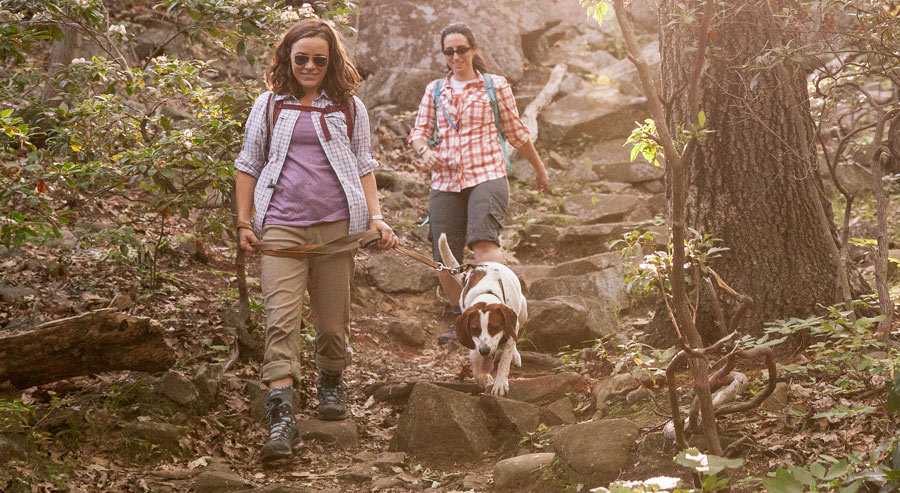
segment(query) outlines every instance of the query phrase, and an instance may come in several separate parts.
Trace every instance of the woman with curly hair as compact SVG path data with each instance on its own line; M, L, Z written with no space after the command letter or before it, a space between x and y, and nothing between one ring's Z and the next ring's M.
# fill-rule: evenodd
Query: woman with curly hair
M381 215L373 171L378 165L371 155L369 120L363 103L353 95L361 78L345 51L340 33L320 19L306 19L288 29L277 44L267 76L268 91L258 97L247 120L242 150L235 162L237 214L240 248L254 253L261 242L283 248L326 243L353 233L376 230L380 249L394 248L399 241ZM350 286L354 269L354 252L349 250L321 257L297 258L264 255L261 260L261 282L266 313L266 337L262 380L270 387L267 408L269 435L260 453L263 463L289 458L301 441L294 415L292 387L301 383L301 313L305 292L309 292L311 316L315 329L315 361L319 371L317 386L319 419L338 420L347 418L342 371L350 363L349 337Z

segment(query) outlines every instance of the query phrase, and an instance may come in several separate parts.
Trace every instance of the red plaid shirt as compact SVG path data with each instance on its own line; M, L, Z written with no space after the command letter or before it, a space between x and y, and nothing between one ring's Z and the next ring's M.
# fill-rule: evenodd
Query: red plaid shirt
M434 125L436 120L440 142L436 150L445 161L447 166L432 170L432 189L454 192L507 175L506 161L498 138L493 111L480 72L478 78L466 83L458 104L450 87L450 73L442 82L440 100L447 112L450 122L440 108L434 108L434 81L428 85L419 106L415 124L408 138L409 145L417 139L431 140L434 136ZM512 90L504 76L491 75L498 101L500 122L505 140L517 149L529 140L528 128L519 116ZM458 130L454 129L451 121L458 126Z

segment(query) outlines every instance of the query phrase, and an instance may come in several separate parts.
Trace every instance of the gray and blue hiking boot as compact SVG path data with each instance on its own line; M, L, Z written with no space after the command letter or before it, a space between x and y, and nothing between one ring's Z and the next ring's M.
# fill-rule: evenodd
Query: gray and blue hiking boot
M269 432L268 437L260 452L262 463L269 463L290 458L294 449L300 446L302 442L293 411L292 400L293 387L283 386L269 390L269 397L266 406L266 415L269 426Z
M317 408L319 419L330 421L345 420L348 416L348 412L344 400L346 387L343 382L341 372L332 372L325 370L320 370L317 385L317 390L319 403Z

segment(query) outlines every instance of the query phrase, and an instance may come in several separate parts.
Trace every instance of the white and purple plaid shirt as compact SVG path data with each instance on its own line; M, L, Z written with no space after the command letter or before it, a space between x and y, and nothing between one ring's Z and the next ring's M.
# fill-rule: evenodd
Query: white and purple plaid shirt
M342 186L349 206L350 218L348 235L368 229L369 214L360 178L372 172L379 165L372 156L369 121L365 106L360 99L354 96L354 122L352 139L348 138L346 116L339 111L324 114L331 140L326 140L319 117L311 118L320 143ZM266 161L267 107L270 92L266 91L258 97L246 122L243 146L234 164L236 170L241 171L257 178L254 194L254 209L253 228L258 237L262 239L262 228L266 212L280 176L295 124L301 111L286 108L282 110L272 132L268 164ZM324 92L312 101L312 106L324 108L334 103ZM286 99L299 103L293 96L274 94L272 104L279 100Z

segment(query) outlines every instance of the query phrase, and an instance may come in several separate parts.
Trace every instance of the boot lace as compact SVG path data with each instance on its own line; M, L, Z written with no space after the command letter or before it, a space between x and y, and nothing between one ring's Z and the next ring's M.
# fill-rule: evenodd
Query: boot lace
M271 401L266 404L266 417L270 425L269 432L269 440L276 440L288 437L290 430L290 426L292 423L292 406L288 403L284 402L277 404Z
M319 399L321 404L339 404L343 402L343 398L346 387L340 375L329 375L323 372L318 387Z

